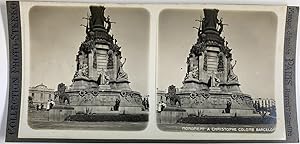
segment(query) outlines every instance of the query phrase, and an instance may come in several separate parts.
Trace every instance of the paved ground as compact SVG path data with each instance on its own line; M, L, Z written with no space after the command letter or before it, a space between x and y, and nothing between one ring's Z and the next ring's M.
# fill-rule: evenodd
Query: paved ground
M147 122L58 122L40 121L29 121L28 124L34 129L64 129L64 130L68 129L68 130L72 129L76 130L74 129L95 130L124 130L133 131L142 130L146 128L147 124Z

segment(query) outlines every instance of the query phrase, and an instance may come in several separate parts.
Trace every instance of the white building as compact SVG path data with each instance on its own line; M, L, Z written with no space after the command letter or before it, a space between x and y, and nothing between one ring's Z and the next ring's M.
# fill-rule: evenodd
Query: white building
M32 87L29 88L29 96L32 97L33 104L36 105L34 104L39 104L43 103L45 105L47 104L48 100L54 100L54 89L51 89L47 87L47 86L43 84L39 84L39 85Z

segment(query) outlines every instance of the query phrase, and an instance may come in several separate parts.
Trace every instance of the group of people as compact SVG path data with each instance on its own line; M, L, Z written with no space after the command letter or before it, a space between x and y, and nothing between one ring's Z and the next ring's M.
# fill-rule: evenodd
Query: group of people
M48 111L53 108L53 107L55 104L55 102L51 99L52 100L48 100L46 108L47 112ZM36 109L37 111L42 110L44 109L44 105L42 102L41 104L37 104L36 107Z
M147 97L143 99L142 103L143 107L143 110L149 110L149 106L148 95Z
M165 103L162 101L158 103L158 110L157 108L159 114L161 112L166 108L166 105L167 107L166 103Z

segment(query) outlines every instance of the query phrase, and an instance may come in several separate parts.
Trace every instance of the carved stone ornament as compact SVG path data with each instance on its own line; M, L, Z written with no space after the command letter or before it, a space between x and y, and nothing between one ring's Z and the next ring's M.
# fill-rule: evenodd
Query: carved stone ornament
M101 85L108 85L109 83L110 76L109 78L109 76L103 68L102 68L99 75L98 80L98 84Z
M232 94L231 97L234 101L238 96L237 94Z
M208 93L202 93L201 95L206 99L208 99L210 96L210 94Z
M95 90L97 91L91 91L92 95L94 96L98 96L99 92L100 91Z
M186 75L185 80L192 79L198 79L199 75L198 66L193 66L193 68L192 66L190 70Z
M127 95L127 91L121 91L120 94L122 97L126 97Z
M108 56L107 69L113 69L113 51L111 50L108 51Z
M193 92L191 93L190 94L190 98L195 99L197 99L195 98L199 95L198 94Z
M220 53L218 55L218 67L217 71L219 72L224 71L224 64L223 55L224 54Z
M83 90L84 91L79 91L79 96L83 96L82 97L86 95L87 93L87 91Z
M204 62L203 66L203 70L207 71L207 58L208 60L207 52L204 52L204 60L203 64Z
M125 60L122 64L120 60L119 63L120 63L119 66L117 76L117 80L123 80L127 81L128 79L128 75L127 74L123 69L123 67L126 61L126 57Z
M230 83L239 83L238 80L238 76L234 74L233 69L236 63L233 65L230 63L229 65L228 76L228 80L226 80Z

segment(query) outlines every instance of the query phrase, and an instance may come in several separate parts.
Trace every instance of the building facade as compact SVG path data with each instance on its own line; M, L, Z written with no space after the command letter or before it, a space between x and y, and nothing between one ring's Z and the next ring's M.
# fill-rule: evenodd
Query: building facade
M39 84L39 85L32 87L29 88L29 97L33 98L32 99L32 101L34 105L37 104L47 104L48 100L54 100L55 96L54 95L54 89L51 89L47 87L47 86L43 84Z

